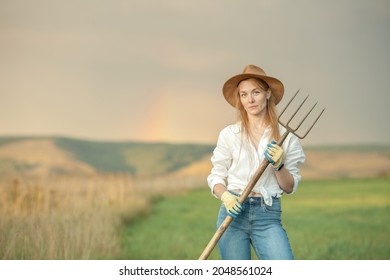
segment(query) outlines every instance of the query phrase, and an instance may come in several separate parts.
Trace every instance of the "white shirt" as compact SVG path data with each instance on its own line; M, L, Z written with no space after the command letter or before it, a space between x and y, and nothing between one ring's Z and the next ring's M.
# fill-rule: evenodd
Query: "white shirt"
M257 151L249 139L241 133L241 123L236 123L226 127L220 132L217 144L212 156L211 161L213 166L210 174L207 178L208 184L214 196L214 186L217 184L222 184L229 190L237 192L241 194L246 187L264 159L264 152L271 141L270 137L271 131L270 127L266 128L262 137L259 142ZM282 146L285 157L284 167L292 174L294 181L293 193L297 190L298 184L301 178L299 167L305 160L305 156L301 145L297 137L290 132ZM273 167L269 165L253 188L253 192L261 194L266 204L272 206L272 196L279 197L284 193L278 184ZM286 130L283 126L279 126L280 133L283 134Z

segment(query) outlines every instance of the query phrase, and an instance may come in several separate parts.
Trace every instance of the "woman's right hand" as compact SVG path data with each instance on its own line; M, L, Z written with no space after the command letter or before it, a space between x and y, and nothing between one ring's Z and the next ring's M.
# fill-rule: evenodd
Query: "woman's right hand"
M228 191L226 191L222 194L221 198L228 213L228 214L234 218L241 214L244 209L244 205L243 205L238 201L238 197Z

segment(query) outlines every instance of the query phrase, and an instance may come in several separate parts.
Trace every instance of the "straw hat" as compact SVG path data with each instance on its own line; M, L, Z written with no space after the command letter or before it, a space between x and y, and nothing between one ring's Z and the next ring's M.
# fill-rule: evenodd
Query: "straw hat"
M236 75L227 80L223 86L223 94L228 103L234 107L236 106L236 97L238 94L238 84L242 81L246 79L253 78L257 78L266 82L271 90L271 92L275 99L275 104L278 104L282 98L284 94L284 87L281 81L275 78L266 75L263 69L257 66L253 65L247 65L244 69L242 74Z

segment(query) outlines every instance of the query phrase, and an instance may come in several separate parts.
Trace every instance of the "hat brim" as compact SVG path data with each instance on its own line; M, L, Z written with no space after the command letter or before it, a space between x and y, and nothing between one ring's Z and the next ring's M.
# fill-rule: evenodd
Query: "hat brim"
M281 81L275 78L269 76L252 74L253 73L248 73L244 74L241 74L234 76L226 81L223 87L223 94L228 103L234 107L236 107L236 97L238 94L238 84L242 81L251 78L256 78L262 80L267 83L275 100L275 104L278 104L281 100L284 94L284 87Z

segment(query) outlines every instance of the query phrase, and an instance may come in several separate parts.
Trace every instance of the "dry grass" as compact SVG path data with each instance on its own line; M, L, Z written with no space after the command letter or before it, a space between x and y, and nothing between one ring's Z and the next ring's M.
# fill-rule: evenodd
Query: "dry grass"
M120 254L120 232L121 226L132 222L135 217L141 217L148 213L152 196L171 196L182 193L199 185L204 186L204 178L184 176L166 176L158 178L135 178L125 174L99 174L87 176L36 176L28 175L8 177L0 177L0 259L52 260L57 259L116 259Z
M118 226L123 221L148 210L148 200L146 196L141 196L134 186L134 182L130 177L123 175L95 175L91 177L74 177L8 178L1 179L0 184L0 259L113 259L120 251Z

